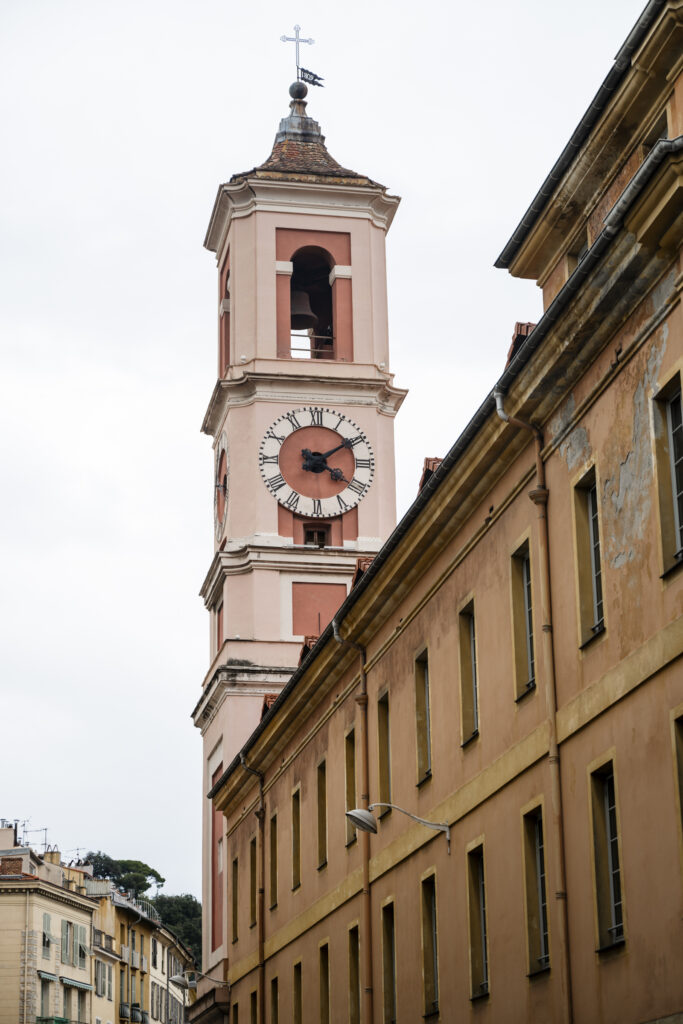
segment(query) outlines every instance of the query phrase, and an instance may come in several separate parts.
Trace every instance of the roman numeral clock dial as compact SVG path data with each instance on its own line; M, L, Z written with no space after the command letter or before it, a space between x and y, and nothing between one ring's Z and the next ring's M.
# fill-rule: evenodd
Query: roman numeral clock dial
M282 506L302 516L326 518L344 513L355 507L367 493L374 475L374 456L367 438L361 429L345 415L328 408L309 406L283 413L267 430L261 442L259 452L259 466L265 485Z

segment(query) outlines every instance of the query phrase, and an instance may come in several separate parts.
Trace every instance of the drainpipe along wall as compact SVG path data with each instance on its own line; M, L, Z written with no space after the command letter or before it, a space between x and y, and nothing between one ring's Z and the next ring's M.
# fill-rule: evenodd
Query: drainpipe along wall
M265 814L264 791L264 773L249 766L243 754L239 754L242 765L246 771L257 777L259 785L259 806L255 814L258 821L258 858L257 899L257 933L258 955L258 1016L259 1024L266 1024L265 993Z
M361 830L360 835L362 867L362 908L363 940L363 1024L373 1024L373 972L372 927L369 869L370 853L370 833ZM367 721L368 702L366 668L367 658L366 649L361 645L341 636L336 618L332 622L334 637L339 644L348 646L356 650L360 657L360 686L358 694L355 699L360 711L361 781L361 807L367 811L369 807L368 726Z
M551 783L551 821L556 910L560 921L560 970L563 1001L563 1019L566 1024L573 1022L572 985L567 905L564 831L559 745L557 739L557 704L551 595L551 576L549 552L548 509L549 492L546 485L545 468L542 455L543 435L539 429L524 421L508 416L504 409L504 394L496 388L493 393L496 403L496 412L501 419L514 427L528 431L535 435L536 485L529 493L529 498L537 507L541 605L543 662L546 672L546 706L549 729L549 753L548 758Z

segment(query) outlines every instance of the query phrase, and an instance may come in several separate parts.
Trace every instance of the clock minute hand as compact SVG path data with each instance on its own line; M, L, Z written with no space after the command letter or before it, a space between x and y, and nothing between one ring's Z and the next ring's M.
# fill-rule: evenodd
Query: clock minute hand
M349 448L353 447L351 439L345 438L338 446L324 453L321 453L321 458L326 459L331 455L344 448Z

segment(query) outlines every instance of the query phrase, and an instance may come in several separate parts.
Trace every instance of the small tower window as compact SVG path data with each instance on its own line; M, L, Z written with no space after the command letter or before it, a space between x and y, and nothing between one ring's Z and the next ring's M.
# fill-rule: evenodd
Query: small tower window
M332 260L326 252L317 247L309 246L301 249L292 257L293 271L291 281L291 357L309 359L331 359L335 357L334 348L332 288L329 281Z
M330 530L329 526L322 526L318 524L304 525L304 544L308 546L313 546L321 548L329 546L330 540Z

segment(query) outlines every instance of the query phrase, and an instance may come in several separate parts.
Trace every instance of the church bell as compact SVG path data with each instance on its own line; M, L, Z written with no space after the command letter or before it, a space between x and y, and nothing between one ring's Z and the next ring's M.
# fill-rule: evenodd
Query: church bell
M318 319L313 312L310 303L310 298L307 292L299 290L292 290L291 295L291 330L305 330L315 327Z

